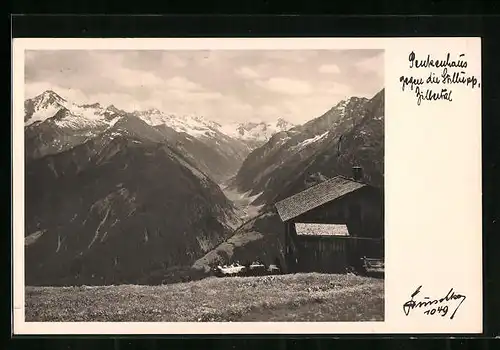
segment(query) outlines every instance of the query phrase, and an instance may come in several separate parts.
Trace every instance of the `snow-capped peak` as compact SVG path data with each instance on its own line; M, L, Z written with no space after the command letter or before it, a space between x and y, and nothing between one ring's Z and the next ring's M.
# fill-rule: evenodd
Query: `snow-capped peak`
M33 98L25 101L25 121L26 125L28 125L38 121L42 121L53 116L62 108L66 106L67 101L57 94L51 90L47 90L41 94L36 96Z
M164 114L158 109L156 108L148 108L150 109L142 110L136 110L131 113L139 117L144 117L148 118L151 116L159 116Z
M277 122L276 123L276 128L280 130L281 131L285 131L293 127L295 125L282 118L278 118Z
M37 96L32 99L33 107L37 110L47 109L53 107L57 107L64 106L67 102L67 101L51 90L48 90L43 93Z
M155 108L151 108L147 110L148 113L153 114L161 114L161 111L159 109Z
M113 122L114 117L110 118L109 111L106 115L106 110L98 103L79 105L68 101L51 90L48 90L43 93L31 99L25 100L25 127L37 122L42 122L50 118L57 126L76 129L82 129L105 126Z
M282 118L278 118L277 122L259 122L255 121L244 123L238 123L228 124L221 127L221 131L227 135L235 138L247 141L267 141L275 134L282 131L285 131L293 127L294 125Z
M106 107L106 110L104 111L116 114L117 113L124 113L124 111L120 110L113 105L109 105L110 106Z
M133 114L152 126L165 125L173 129L178 132L183 132L195 137L203 136L210 136L217 132L220 125L207 119L202 116L192 115L181 115L167 114L155 108L152 108L144 111L135 111Z
M52 90L46 90L41 94L35 97L34 100L40 105L45 105L57 103L64 103L67 101Z

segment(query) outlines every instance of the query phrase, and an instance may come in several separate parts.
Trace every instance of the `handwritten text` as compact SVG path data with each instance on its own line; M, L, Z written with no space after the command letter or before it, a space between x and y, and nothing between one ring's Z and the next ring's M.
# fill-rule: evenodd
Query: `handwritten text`
M421 105L422 101L436 101L440 100L452 102L454 97L453 92L454 87L458 85L473 89L480 88L480 83L477 77L473 75L468 75L467 71L468 63L465 54L461 53L453 57L449 52L443 59L433 58L430 54L423 58L418 58L413 50L408 56L409 68L416 73L407 76L405 75L400 76L399 80L402 92L407 91L413 94L416 99L417 105Z
M455 292L453 288L450 289L446 295L439 298L432 299L427 296L420 300L415 299L418 294L420 294L422 286L420 286L411 294L411 298L403 304L403 311L407 317L411 313L409 312L416 310L422 310L423 314L432 316L433 315L438 315L445 317L453 306L455 307L449 319L453 319L456 313L462 304L466 300L466 296Z

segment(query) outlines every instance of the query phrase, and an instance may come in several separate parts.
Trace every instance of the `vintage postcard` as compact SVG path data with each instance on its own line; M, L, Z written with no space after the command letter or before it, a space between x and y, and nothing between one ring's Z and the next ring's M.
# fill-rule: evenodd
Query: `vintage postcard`
M49 39L14 39L13 48L13 312L15 334L203 334L482 333L481 120L481 38L121 39Z

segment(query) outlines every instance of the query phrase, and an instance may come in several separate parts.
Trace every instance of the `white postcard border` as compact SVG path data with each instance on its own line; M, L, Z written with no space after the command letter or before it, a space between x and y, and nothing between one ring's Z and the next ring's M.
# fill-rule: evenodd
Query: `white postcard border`
M441 102L416 107L414 97L400 91L399 76L409 74L407 57L411 49L421 54L443 55L447 52L466 52L469 60L469 68L477 77L481 75L480 38L453 38L227 38L111 39L26 39L13 39L13 230L13 313L15 334L337 334L372 333L480 333L482 329L482 283L481 170L481 93L456 87L455 102L448 104ZM105 50L242 50L385 49L385 179L386 247L385 314L383 322L310 322L202 323L96 322L82 323L76 322L52 323L24 322L24 126L22 116L24 112L24 52L28 50L63 50L82 49ZM430 287L430 293L446 292L451 286L468 297L454 320L419 315L405 316L402 310L403 304L418 284ZM424 219L427 229L415 222L415 213L430 214L428 206L449 212L440 212L441 218ZM455 145L456 149L447 144L448 139L454 142L461 139L465 145ZM429 182L429 172L435 172L436 183ZM445 158L440 167L433 153ZM425 182L427 196L417 192ZM418 263L409 260L420 256L427 257ZM432 123L433 130L428 131L423 123ZM428 135L421 141L411 135ZM456 215L461 216L459 220L449 221ZM462 152L460 160L453 151ZM414 189L408 190L412 183L417 184ZM421 155L412 160L407 157ZM462 268L456 268L457 260Z

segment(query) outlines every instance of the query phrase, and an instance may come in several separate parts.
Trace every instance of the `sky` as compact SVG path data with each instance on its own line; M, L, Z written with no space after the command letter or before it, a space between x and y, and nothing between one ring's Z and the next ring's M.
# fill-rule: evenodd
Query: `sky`
M236 50L191 51L157 50L153 51L139 50L39 50L25 52L25 98L31 98L47 90L52 90L67 100L80 104L100 102L103 107L112 104L121 109L128 111L156 108L168 114L195 114L222 123L254 121L274 121L280 118L299 124L320 116L343 99L353 96L371 98L384 87L384 50L254 50L250 51Z

